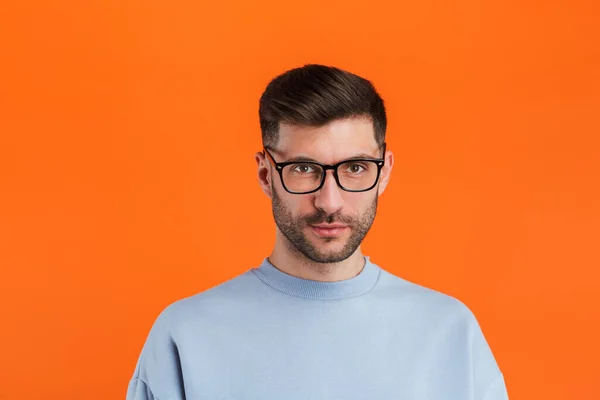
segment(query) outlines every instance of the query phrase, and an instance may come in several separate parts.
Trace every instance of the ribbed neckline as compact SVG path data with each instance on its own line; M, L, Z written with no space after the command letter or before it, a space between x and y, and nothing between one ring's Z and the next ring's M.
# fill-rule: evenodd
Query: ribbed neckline
M364 267L360 273L354 277L345 280L334 282L325 282L306 279L290 275L278 269L269 262L268 258L264 258L259 267L252 269L256 276L266 284L284 293L294 296L313 299L331 300L347 298L357 296L365 293L372 289L376 284L380 274L380 268L375 264L371 262L369 256L365 256L365 263Z

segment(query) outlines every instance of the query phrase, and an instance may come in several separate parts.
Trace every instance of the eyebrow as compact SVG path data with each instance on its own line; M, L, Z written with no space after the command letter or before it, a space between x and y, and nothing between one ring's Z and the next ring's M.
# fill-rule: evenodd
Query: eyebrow
M323 163L319 161L310 157L304 156L296 156L286 160L285 162L313 162L322 164ZM366 153L360 153L347 158L345 158L338 162L344 161L360 159L378 159L378 158Z

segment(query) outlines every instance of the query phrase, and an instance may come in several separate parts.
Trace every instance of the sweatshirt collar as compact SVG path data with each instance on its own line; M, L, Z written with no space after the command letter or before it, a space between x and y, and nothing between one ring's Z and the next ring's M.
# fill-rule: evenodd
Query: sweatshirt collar
M264 258L259 267L252 270L258 278L271 287L289 295L306 298L314 299L331 300L347 298L361 295L372 289L376 284L380 274L380 268L375 264L371 262L369 256L365 256L365 265L359 274L351 278L345 280L334 282L328 282L306 279L290 275L280 270L270 263L268 258Z

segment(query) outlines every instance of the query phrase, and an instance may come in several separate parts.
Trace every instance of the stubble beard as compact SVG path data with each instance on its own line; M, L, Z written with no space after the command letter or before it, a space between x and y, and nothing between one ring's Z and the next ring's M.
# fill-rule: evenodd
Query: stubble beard
M272 209L276 225L288 241L288 249L297 255L303 256L314 263L325 264L340 262L350 257L357 249L372 226L376 214L378 197L376 195L369 208L364 214L357 218L342 215L339 213L327 214L321 209L310 215L295 217L282 201L272 182ZM341 250L333 252L324 252L312 243L303 231L307 226L322 223L335 223L347 224L350 230L350 235ZM342 239L333 237L318 239L326 243Z

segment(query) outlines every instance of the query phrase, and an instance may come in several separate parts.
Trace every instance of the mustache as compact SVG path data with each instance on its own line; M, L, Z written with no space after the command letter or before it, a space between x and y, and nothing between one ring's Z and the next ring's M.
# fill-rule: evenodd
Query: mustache
M328 214L323 211L319 211L316 213L308 216L304 218L307 224L313 225L325 223L340 223L348 225L352 225L354 223L354 219L350 217L345 216L340 213Z

